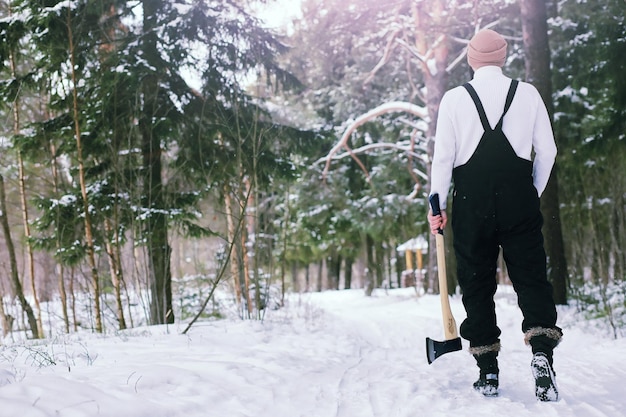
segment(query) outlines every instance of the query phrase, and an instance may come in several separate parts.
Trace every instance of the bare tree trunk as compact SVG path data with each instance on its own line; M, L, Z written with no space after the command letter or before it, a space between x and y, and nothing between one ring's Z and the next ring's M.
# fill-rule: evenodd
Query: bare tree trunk
M105 249L107 253L111 278L113 286L119 331L127 328L124 312L124 306L122 300L122 287L125 287L122 265L119 230L119 205L116 197L112 210L112 219L106 218L104 224L106 234L105 243ZM100 21L103 29L99 49L101 55L100 64L104 69L111 70L106 58L116 51L120 33L127 33L128 29L120 21L119 14L115 5L111 4L108 9L103 11ZM120 130L115 120L113 128L112 151L115 155L118 151L121 138L128 132ZM118 173L124 169L114 165L115 179L115 195L118 195L120 190ZM118 99L116 86L114 96L115 103ZM128 300L128 291L125 292ZM129 304L129 317L130 315L130 302Z
M116 249L120 243L117 234L117 226L114 231L109 219L105 219L105 229L107 237L105 243L105 248L108 256L111 278L113 286L115 299L119 330L123 330L127 328L124 313L124 308L121 296L121 287L123 280L121 266ZM111 237L115 241L115 245L110 242Z
M21 150L19 148L17 152L18 168L18 172L20 199L22 207L22 217L26 244L27 262L33 298L35 306L35 310L38 326L38 338L44 338L40 303L37 291L34 262L34 258L29 219L26 191L24 163ZM21 127L20 124L20 104L19 95L16 95L13 105L13 131L15 135L20 134ZM14 51L10 49L9 54L9 60L12 78L17 79L17 69ZM11 10L9 7L9 15L11 15Z
M374 247L374 240L368 233L365 240L366 250L366 260L365 283L365 292L366 296L371 296L376 286L374 272L372 269L372 266L374 262L374 253L373 255Z
M305 270L305 292L309 292L310 290L310 264L307 264Z
M130 324L130 328L134 328L134 323L133 319L132 306L130 295L126 284L124 281L124 290L126 297L127 302L128 314Z
M316 283L316 292L321 292L323 287L323 276L324 262L325 261L321 260L318 263L318 267Z
M286 289L287 258L288 240L288 227L290 210L289 199L289 187L286 192L285 199L286 205L285 212L285 216L283 222L283 230L282 243L283 243L281 259L281 306L284 306L284 301ZM297 286L295 284L292 291L298 292ZM295 274L291 274L294 278L294 284L296 283Z
M67 294L65 286L64 273L64 267L62 263L58 261L58 281L59 293L61 301L61 306L66 333L70 332L67 300ZM51 166L52 164L53 187L53 191L55 196L59 197L59 178L57 166L56 149L55 145L50 142L50 149L52 157ZM56 233L56 249L61 250L61 243L60 234ZM60 218L60 207L56 208L57 219L56 224L59 224Z
M78 101L78 92L77 94L78 83L76 77L75 55L71 16L71 10L67 11L67 24L69 44L69 52L71 64L72 95L73 103L73 117L77 156L79 169L79 179L83 203L83 210L88 259L92 275L94 306L95 330L100 333L103 331L102 318L100 302L100 289L99 276L96 262L89 201L87 193L83 155L81 131L79 120Z
M14 319L12 316L6 314L4 306L3 298L3 294L0 293L0 323L2 324L3 332L2 330L3 337L6 337L12 330Z
M234 217L233 204L230 189L226 186L224 192L226 215L227 219L228 241L234 246L230 256L230 264L231 274L233 278L233 283L235 291L235 295L239 311L242 312L242 288L240 276L239 251L238 237L236 235L237 230L236 226L239 222Z
M340 254L338 254L336 249L332 249L327 257L328 275L328 280L329 288L337 290L339 286L341 267L342 258Z
M443 0L436 0L429 3L428 7L423 3L413 2L412 11L415 22L415 45L418 52L423 56L429 54L434 60L434 70L426 60L420 60L419 64L423 75L426 89L426 105L430 122L426 134L428 139L428 155L427 174L430 182L432 167L431 163L434 152L434 141L439 105L444 94L448 75L447 70L449 51L447 40L447 34L443 33L432 32L432 27L439 28L444 28L445 3ZM437 264L436 250L431 249L436 247L435 236L431 234L429 244L428 273L429 281L426 285L426 289L431 289L436 293L440 291L436 277L435 268ZM456 271L450 270L448 274L448 279L456 282ZM440 200L447 199L447 196L440 196ZM448 285L449 289L452 290L456 287Z
M337 257L334 261L334 266L335 270L333 274L334 275L333 280L333 289L338 290L339 290L340 283L341 277L341 267L343 262L343 258L341 255L337 255Z
M299 284L298 273L298 262L296 261L291 261L291 271L292 291L296 293L302 292Z
M244 181L247 197L244 210L241 211L245 214L246 225L246 238L244 248L244 270L248 278L248 282L253 282L254 288L254 304L257 319L261 318L260 312L263 307L262 292L262 287L259 274L259 269L258 264L259 260L258 241L258 236L257 232L258 228L256 212L258 214L258 189L256 180L254 176L256 173L256 157L253 161L254 167L252 182L248 177ZM254 239L250 240L250 236L254 236Z
M344 271L344 289L351 289L352 283L352 274L353 258L351 257L346 257Z
M373 264L371 264L369 268L374 272L374 278L375 288L382 288L384 283L384 274L383 270L384 260L384 252L382 248L382 242L376 242L373 247Z
M150 304L150 316L152 324L174 323L174 314L172 306L172 280L170 264L171 256L171 249L168 238L168 222L165 212L165 191L162 177L163 173L161 139L158 129L155 129L154 123L159 107L159 76L156 71L144 77L142 88L143 104L142 115L139 122L139 126L141 134L143 162L145 175L144 180L144 206L150 213L146 220L147 226L145 231L147 244L151 295ZM153 0L143 0L143 23L142 50L145 58L151 65L159 62L160 56L157 45L158 41L155 28L160 2Z
M74 332L78 331L78 322L76 312L76 297L74 289L75 277L75 268L73 265L70 270L69 291L70 296L71 300L71 307L73 324Z
M400 288L399 283L392 283L392 277L395 277L394 271L393 264L392 264L396 246L394 242L388 242L385 249L386 267L386 276L387 284L389 288Z
M38 325L39 338L44 338L44 333L41 312L41 307L36 282L34 252L32 243L26 192L24 164L21 151L18 151L18 160L19 182L20 196L22 208L22 217L26 244L27 262L36 317ZM16 121L18 117L17 99L14 108ZM17 133L20 131L16 125Z
M626 188L626 180L623 175L616 178L612 178L607 188L610 190L610 194L615 198L611 212L609 224L611 224L610 231L612 252L615 258L615 270L613 276L614 281L622 281L626 280L626 252L622 249L626 247L626 213L623 207L626 207L626 196L623 192ZM616 162L614 166L618 166L623 170L625 165L623 161L625 152L622 152L613 159L621 159L621 163Z
M60 262L57 263L58 277L58 283L59 295L61 300L61 304L65 333L69 333L70 329L68 312L67 299L67 292L65 286L65 269L64 265Z
M548 38L546 4L544 0L520 0L525 55L526 75L527 81L535 85L542 97L551 116L553 112L550 61L550 52ZM558 191L558 181L557 166L555 166L541 200L541 207L545 219L544 228L545 246L548 258L548 274L554 288L554 299L557 304L567 304L567 269L561 224Z
M251 318L253 313L254 308L252 302L252 298L250 292L251 282L250 278L249 263L248 251L246 246L247 238L247 230L245 227L241 229L240 238L242 253L243 276L244 278L244 294L246 298L247 306L248 318Z
M0 174L0 225L5 236L6 245L9 256L10 270L10 279L13 291L15 295L18 299L23 311L26 315L33 338L39 338L41 333L38 329L38 323L34 313L24 294L21 282L19 277L17 261L15 250L11 235L7 212L4 177Z
M235 245L231 254L231 272L235 281L235 290L238 300L245 299L246 306L246 312L241 313L247 314L247 318L252 318L254 307L250 290L251 285L250 274L250 261L246 244L248 240L248 230L250 226L249 220L246 216L246 211L250 198L250 192L249 183L246 190L242 189L245 185L245 181L241 180L239 186L241 187L236 194L237 203L233 202L233 195L230 191L230 187L225 187L224 192L224 196L226 204L227 220L230 240ZM256 291L260 291L257 280ZM237 227L238 223L244 225L244 227ZM258 302L258 296L254 298ZM236 206L237 212L233 211Z

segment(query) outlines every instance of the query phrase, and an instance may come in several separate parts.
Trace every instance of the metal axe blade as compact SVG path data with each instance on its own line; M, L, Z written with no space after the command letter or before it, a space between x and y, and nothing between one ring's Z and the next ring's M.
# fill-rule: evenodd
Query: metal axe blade
M430 364L439 357L447 353L458 351L462 349L462 345L461 338L459 337L449 340L445 340L441 342L426 337L426 348L428 364Z

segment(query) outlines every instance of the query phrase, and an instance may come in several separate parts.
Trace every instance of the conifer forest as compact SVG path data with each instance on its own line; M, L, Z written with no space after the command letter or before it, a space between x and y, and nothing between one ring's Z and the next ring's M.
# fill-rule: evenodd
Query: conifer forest
M262 320L267 309L281 309L286 294L360 288L369 296L374 289L414 286L417 293L438 293L435 246L427 221L430 165L439 100L447 90L472 79L466 56L467 41L481 28L494 28L508 40L508 54L504 74L534 84L542 95L551 116L558 149L557 163L541 200L549 274L557 304L573 304L594 318L604 318L617 336L626 324L626 2L620 0L302 0L297 15L276 28L261 19L259 12L277 0L0 0L0 324L4 337L47 338L61 332L110 332L139 326L181 322L190 327L198 318L218 318L233 310L243 320ZM448 290L457 293L451 239L447 239ZM502 260L497 274L501 285L510 285Z

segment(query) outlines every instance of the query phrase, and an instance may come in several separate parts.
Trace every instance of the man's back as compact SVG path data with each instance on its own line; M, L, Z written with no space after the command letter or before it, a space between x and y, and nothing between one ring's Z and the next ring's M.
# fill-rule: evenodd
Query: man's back
M445 174L454 168L467 163L475 151L484 132L476 107L466 89L460 86L446 92L440 105L435 142L435 154L432 170L432 193L437 192L441 195L446 195L450 184L450 179ZM534 183L539 195L544 190L556 155L556 150L550 120L545 107L537 90L528 83L520 82L512 104L504 119L503 131L517 155L521 158L531 160L532 150L536 153L533 170ZM503 75L499 67L487 66L479 69L470 83L476 91L482 103L492 129L502 114L511 79Z

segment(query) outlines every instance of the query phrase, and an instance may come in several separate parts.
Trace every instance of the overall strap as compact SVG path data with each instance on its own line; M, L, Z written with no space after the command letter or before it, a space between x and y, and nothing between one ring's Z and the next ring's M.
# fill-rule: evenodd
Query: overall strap
M485 111L479 98L473 86L469 83L466 83L462 86L467 90L475 104L483 127L485 131L492 131L487 118ZM505 115L509 109L516 91L518 84L518 80L512 80L507 96L503 113L498 122L495 129L501 128L502 123Z
M470 95L475 104L483 127L486 132L492 130L489 124L488 119L485 112L481 102L475 90L472 85L468 82L463 85Z
M518 84L518 80L512 80L507 96L504 110L502 115L496 127L496 129L500 128L501 129L503 121L504 116L505 116L509 109L515 94Z

